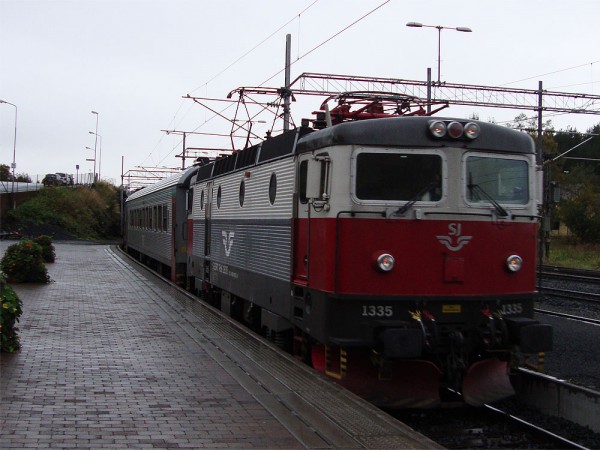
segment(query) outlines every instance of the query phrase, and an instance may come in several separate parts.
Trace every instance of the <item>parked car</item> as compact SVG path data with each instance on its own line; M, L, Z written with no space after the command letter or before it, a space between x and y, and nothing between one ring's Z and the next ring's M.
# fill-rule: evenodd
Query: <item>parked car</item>
M47 187L50 186L57 186L62 184L62 180L59 178L57 174L46 174L42 181L42 184Z
M65 173L56 173L56 175L60 181L59 185L70 185L68 175Z

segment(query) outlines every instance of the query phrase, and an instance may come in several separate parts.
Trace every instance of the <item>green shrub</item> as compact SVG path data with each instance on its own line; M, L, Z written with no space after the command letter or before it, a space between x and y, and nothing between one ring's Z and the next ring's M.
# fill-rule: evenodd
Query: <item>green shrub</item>
M42 247L42 256L44 261L48 263L54 262L56 258L54 245L52 244L52 240L51 236L45 235L41 235L34 239L33 241L38 244Z
M30 240L21 240L21 241L8 247L1 261L2 269L10 282L39 282L44 283L49 282L49 277L43 259L43 250L40 245Z
M22 313L22 303L12 287L6 284L5 275L0 273L0 352L13 352L19 349L20 345L18 333L18 329L16 326Z

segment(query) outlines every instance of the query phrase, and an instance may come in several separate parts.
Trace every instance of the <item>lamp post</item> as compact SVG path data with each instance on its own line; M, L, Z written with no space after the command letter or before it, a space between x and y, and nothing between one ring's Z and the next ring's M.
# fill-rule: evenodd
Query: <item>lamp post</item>
M94 169L95 167L96 162L95 153L95 149L90 147L86 146L86 149L94 151L94 158L86 158L86 161L94 162ZM92 180L91 183L92 185L95 181L95 172L94 170L94 175Z
M100 181L101 176L101 172L102 148L102 136L98 134L91 131L89 131L89 134L96 135L96 138L100 138L99 152L98 163L98 178Z
M438 31L438 84L441 84L441 73L440 69L441 53L441 33L442 29L454 30L461 32L472 32L471 28L465 27L447 27L438 25L436 26L431 25L427 25L417 22L409 22L405 25L408 27L415 27L419 28L423 27L436 28Z
M91 113L96 115L96 128L94 150L94 178L93 182L95 183L96 179L96 158L97 138L99 116L99 113L95 111L91 111Z
M15 108L15 120L14 129L13 152L13 160L11 165L12 169L12 187L13 205L13 209L16 208L16 201L14 197L14 185L15 179L16 157L16 150L17 128L17 120L18 112L17 114L18 109L16 105L4 100L0 100L0 103L8 104Z

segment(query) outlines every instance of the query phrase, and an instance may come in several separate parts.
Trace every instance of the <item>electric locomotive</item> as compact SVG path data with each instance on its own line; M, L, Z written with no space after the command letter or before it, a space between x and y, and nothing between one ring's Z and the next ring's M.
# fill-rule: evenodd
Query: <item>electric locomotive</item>
M178 198L176 207L187 215L171 230L181 229L187 240L178 255L186 254L185 264L172 264L175 279L184 277L188 288L294 353L356 393L379 405L430 407L440 403L440 387L451 387L461 391L466 402L475 405L512 395L509 371L519 356L551 350L552 328L533 319L533 308L536 297L536 247L540 194L533 142L529 135L497 125L471 120L424 117L390 117L339 123L317 130L304 126L190 170L185 180L186 200Z

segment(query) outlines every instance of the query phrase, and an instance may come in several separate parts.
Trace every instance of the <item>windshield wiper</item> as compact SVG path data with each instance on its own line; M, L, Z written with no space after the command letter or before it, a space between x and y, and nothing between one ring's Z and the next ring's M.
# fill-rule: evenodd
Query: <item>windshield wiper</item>
M406 203L396 211L395 215L403 215L418 201L419 201L424 194L433 189L438 185L438 181L432 181L419 191Z
M505 217L508 216L508 212L490 195L483 189L480 185L472 183L472 177L469 173L469 183L467 186L471 193L476 192L482 196L491 203L494 207L499 216Z

